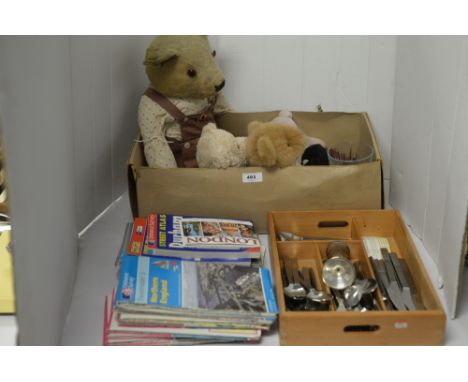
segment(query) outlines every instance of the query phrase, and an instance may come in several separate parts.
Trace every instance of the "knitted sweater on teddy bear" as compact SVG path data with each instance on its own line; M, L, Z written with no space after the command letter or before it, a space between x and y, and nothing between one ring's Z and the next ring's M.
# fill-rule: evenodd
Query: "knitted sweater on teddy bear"
M167 139L174 140L181 140L181 130L179 125L171 115L163 108L146 95L142 95L138 110L138 121L142 137L145 144L145 156L150 167L167 168L176 168L177 164L173 154L168 144ZM174 104L183 114L188 115L198 114L207 108L209 104L208 99L185 99L168 97L168 100ZM230 111L230 107L223 94L219 92L214 110L215 114L220 114Z

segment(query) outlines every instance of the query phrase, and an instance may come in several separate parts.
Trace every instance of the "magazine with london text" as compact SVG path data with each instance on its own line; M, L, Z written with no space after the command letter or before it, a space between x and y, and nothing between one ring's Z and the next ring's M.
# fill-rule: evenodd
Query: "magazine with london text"
M151 242L146 248L145 254L156 256L168 256L187 259L236 259L241 260L262 258L262 249L260 241L255 231L253 223L247 220L179 216L167 214L150 214L148 218L150 230L147 235Z
M268 319L273 319L278 311L269 271L268 269L234 264L201 262L189 262L178 259L171 259L159 257L146 257L122 256L121 260L120 277L115 301L116 307L123 310L147 312L153 310L159 314L184 315L200 315L218 317L237 317L262 316Z

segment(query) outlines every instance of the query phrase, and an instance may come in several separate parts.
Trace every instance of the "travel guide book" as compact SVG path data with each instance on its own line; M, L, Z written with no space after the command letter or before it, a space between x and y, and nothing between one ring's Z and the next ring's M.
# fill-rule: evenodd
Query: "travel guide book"
M143 254L151 256L160 256L199 260L235 260L242 261L261 258L263 252L261 244L252 222L247 220L179 216L168 214L149 214L146 226L146 236Z
M278 310L269 271L265 268L251 267L234 264L203 262L189 262L178 259L170 259L161 257L133 256L126 255L121 257L120 266L120 276L115 299L116 308L126 310L134 311L189 315L191 312L194 316L233 317L267 317L273 321Z
M134 236L134 232L136 229L134 223L127 223L125 229L123 240L119 251L116 257L115 265L118 266L119 265L120 257L126 255L135 255L139 256L141 255L146 256L147 252L148 245L149 240L145 240L144 243L143 250L141 254L136 254L129 251L129 249L133 246L131 243ZM226 257L214 258L186 257L183 259L186 261L208 261L215 262L232 263L245 265L250 266L250 265L261 266L264 257L259 258L259 259L231 257L227 258ZM175 252L174 255L167 258L173 258L177 256ZM151 226L148 222L148 231ZM150 256L155 256L153 255L147 255Z

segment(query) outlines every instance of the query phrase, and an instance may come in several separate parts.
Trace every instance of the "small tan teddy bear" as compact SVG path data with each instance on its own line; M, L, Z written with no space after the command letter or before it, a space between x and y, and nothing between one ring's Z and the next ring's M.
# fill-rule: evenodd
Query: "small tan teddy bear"
M229 132L225 130L216 128L213 124L208 124L203 129L202 134L198 142L196 157L200 168L211 168L224 169L230 167L243 167L247 165L246 152L246 137L235 137Z
M275 167L283 168L288 166L297 165L328 165L328 160L326 156L326 145L321 139L305 135L295 122L290 111L284 110L279 112L278 116L269 122L265 123L259 122L253 122L248 126L247 153L247 157L249 164L254 166Z
M214 53L210 48L207 36L159 36L153 40L147 50L144 62L150 85L140 100L138 112L138 122L144 145L144 151L147 162L150 167L164 168L187 167L199 167L196 158L197 144L204 127L209 126L216 128L214 115L229 111L230 107L220 92L225 83L224 75L214 59Z
M278 123L274 121L268 122L263 122L253 121L248 126L248 136L246 145L247 158L250 166L277 167L282 168L296 164L297 161L304 151L305 145L305 136L301 130L294 126L284 123Z

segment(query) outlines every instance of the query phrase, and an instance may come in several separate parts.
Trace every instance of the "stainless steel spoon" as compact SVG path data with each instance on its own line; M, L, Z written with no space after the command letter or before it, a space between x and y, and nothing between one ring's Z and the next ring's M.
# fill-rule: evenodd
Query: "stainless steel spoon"
M304 299L307 295L307 293L305 289L301 284L297 283L291 283L283 289L286 296L291 298L294 299Z
M295 300L305 299L307 293L306 289L302 286L294 273L290 260L286 260L284 265L285 269L286 277L288 281L288 285L283 289L286 296Z
M344 299L346 304L349 308L353 308L360 304L362 299L365 294L372 294L377 288L377 282L373 279L357 278L354 283L354 284L344 289L343 294Z
M309 292L306 297L310 300L315 302L322 303L329 303L331 302L333 298L331 294L311 288L310 290L309 288Z
M361 286L363 293L363 294L367 293L371 294L377 290L378 284L376 280L374 279L358 279L357 281L356 279L356 284L361 285Z
M332 295L316 288L316 285L313 278L312 270L308 268L302 268L302 274L305 285L308 289L308 293L306 297L311 301L320 303L321 304L328 304L332 301L333 297Z
M363 289L362 285L358 284L353 284L344 289L343 294L344 299L345 301L345 305L350 308L353 308L358 305L361 300L363 293Z
M341 291L333 289L331 289L332 293L334 296L336 303L336 311L339 312L345 311L348 310L345 305L342 295Z

